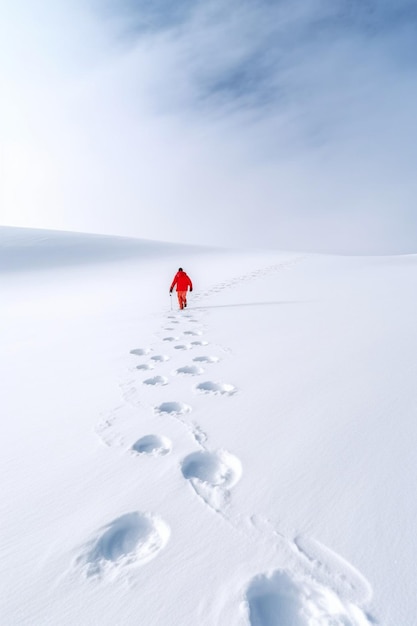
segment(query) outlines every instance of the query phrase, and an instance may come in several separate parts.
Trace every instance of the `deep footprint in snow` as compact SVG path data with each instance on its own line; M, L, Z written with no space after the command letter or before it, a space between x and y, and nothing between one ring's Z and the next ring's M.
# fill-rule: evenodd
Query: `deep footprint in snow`
M359 607L351 603L342 601L332 590L309 579L305 580L293 578L289 573L283 570L278 570L270 576L262 575L253 579L246 592L247 607L250 626L370 626L371 623Z
M178 368L175 372L176 374L189 375L195 376L204 373L204 369L200 367L196 366L185 366Z
M142 437L132 446L132 450L137 453L140 454L156 456L162 456L167 454L171 451L172 447L170 440L165 437L156 435L147 435Z
M141 370L153 370L155 367L153 363L151 364L143 364L136 366L136 369Z
M131 354L138 356L144 356L150 354L152 350L150 349L152 348L138 348L130 351L130 355Z
M191 345L187 344L182 344L174 346L174 349L179 350L187 350L191 349Z
M165 362L169 360L169 356L165 355L155 355L151 357L151 360L155 362Z
M225 450L220 450L215 452L205 451L200 451L192 453L183 460L181 468L183 475L190 483L196 492L209 506L218 511L226 505L229 500L230 496L229 490L240 480L242 473L242 467L239 459Z
M163 337L163 341L167 342L171 342L176 341L180 338L179 337L169 336L164 338Z
M233 395L237 390L233 385L226 383L218 383L210 381L207 381L200 383L196 386L196 390L205 393L220 395Z
M155 408L155 412L159 414L182 415L190 412L192 408L188 405L180 402L164 402Z
M236 457L225 450L220 450L215 452L205 451L198 451L190 454L182 461L182 472L185 478L190 479L195 479L213 486L220 486L229 488L236 484L240 478L242 473L241 463Z
M193 358L194 363L195 362L208 363L216 363L220 361L219 357L213 356L200 356Z
M201 336L203 334L202 331L184 331L184 335L195 336Z
M152 560L167 543L170 535L170 527L159 517L150 513L132 512L119 517L100 530L99 535L85 546L85 554L77 560L85 566L87 576L95 576L127 566L142 565Z
M204 340L199 340L197 341L192 341L191 344L194 347L201 346L205 346L209 345L209 342Z
M143 381L143 384L154 386L163 386L168 384L168 378L167 378L163 376L154 376L154 377L147 379Z

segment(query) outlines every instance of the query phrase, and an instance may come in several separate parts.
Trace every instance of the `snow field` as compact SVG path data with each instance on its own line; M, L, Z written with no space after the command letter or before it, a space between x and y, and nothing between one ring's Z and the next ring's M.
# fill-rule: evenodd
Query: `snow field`
M186 402L171 399L154 406L154 413L162 418L170 418L180 423L184 430L185 435L193 439L197 450L186 455L181 462L181 472L203 504L222 518L239 533L244 533L245 524L249 524L250 530L247 539L253 539L253 533L257 534L262 525L262 535L266 534L272 546L279 552L282 548L279 543L286 543L286 549L298 554L298 562L294 570L278 569L272 573L254 576L241 591L240 611L235 606L236 618L251 626L278 626L282 624L298 626L339 626L362 626L372 623L363 611L354 601L367 604L371 599L372 593L368 588L365 596L354 586L358 579L364 580L355 570L328 550L322 549L320 554L321 560L309 557L307 549L301 550L302 541L300 537L291 549L291 542L281 536L277 546L277 532L266 519L242 521L238 513L233 510L231 490L240 480L244 471L240 459L228 450L210 448L208 434L191 417L194 406ZM173 361L179 359L173 350L191 350L193 346L201 348L211 343L205 340L185 346L174 342L194 331L185 330L189 324L198 324L198 334L203 337L208 313L203 308L193 314L176 313L167 315L168 324L174 324L180 338L165 337L161 332L161 342L169 342L172 349L165 355L154 354L154 360L165 367L164 374L168 374L165 364L170 363L170 374L141 381L149 386L149 380L162 381L164 386L169 387L170 398L177 385L176 375L183 373L192 376L200 376L208 373L189 364L173 369ZM239 392L233 384L209 380L194 385L194 392L229 396ZM192 358L194 362L209 363L213 372L213 365L222 361L219 355L202 354ZM131 350L132 355L145 358L159 350L156 342L152 348L136 348ZM338 593L332 590L334 586L332 578L347 577ZM318 565L323 561L328 564L327 578L318 572L326 566ZM144 439L157 441L162 437L148 434ZM217 346L217 351L226 355L228 351L227 347ZM206 614L201 623L215 623ZM330 587L318 582L320 578L332 583ZM219 292L232 285L224 284L214 291ZM142 395L136 399L140 405L144 401ZM332 569L329 564L337 562L337 567ZM304 568L304 577L299 574ZM316 546L311 539L310 546ZM172 328L164 326L162 330Z
M417 268L415 258L362 259L270 253L204 253L180 257L197 286L185 311L171 310L167 289L178 261L170 252L164 260L145 254L139 260L95 266L4 277L5 306L0 313L7 335L2 336L3 419L1 573L4 589L0 603L1 622L9 625L136 624L226 626L414 626L417 599L413 591L415 501L410 497L416 480L415 446L416 300L412 286Z

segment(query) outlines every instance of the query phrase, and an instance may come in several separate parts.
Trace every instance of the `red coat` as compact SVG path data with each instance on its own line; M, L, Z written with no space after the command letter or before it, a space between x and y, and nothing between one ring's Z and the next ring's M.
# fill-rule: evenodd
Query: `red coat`
M192 281L184 271L178 271L173 280L170 289L171 292L176 284L177 291L187 291L188 287L192 290L193 286L192 285Z

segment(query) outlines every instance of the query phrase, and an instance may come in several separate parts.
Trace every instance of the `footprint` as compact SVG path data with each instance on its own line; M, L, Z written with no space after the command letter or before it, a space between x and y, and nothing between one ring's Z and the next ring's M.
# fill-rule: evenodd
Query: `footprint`
M157 362L165 362L169 360L169 356L165 355L155 355L151 357L150 357L152 361Z
M192 408L188 405L180 402L165 402L154 408L155 412L159 414L182 415L190 412Z
M236 457L225 450L220 450L215 452L205 451L198 451L190 454L182 461L182 472L185 478L190 479L195 479L213 486L221 486L229 488L236 484L239 480L242 473L242 469L240 461Z
M150 513L132 512L117 518L101 529L97 537L85 545L85 553L77 561L84 566L88 577L104 574L111 571L116 571L123 567L142 565L152 560L167 543L170 536L170 527L159 517Z
M155 376L155 377L147 379L143 381L143 384L154 386L160 386L167 385L168 383L168 378L167 378L163 376Z
M191 344L193 346L205 346L209 345L209 342L204 340L200 340L202 341L192 341Z
M210 363L216 363L220 361L219 357L213 356L200 356L193 358L194 363L195 362Z
M187 344L182 344L174 346L174 349L179 350L187 350L191 349L191 345Z
M195 336L201 336L203 334L202 331L184 331L184 335Z
M163 341L167 342L171 342L176 341L180 338L178 337L171 336L163 338Z
M192 426L192 434L195 440L198 444L202 445L206 442L208 438L207 433L203 431L201 427L197 424L194 423Z
M138 348L130 351L130 355L131 354L139 356L143 356L148 354L152 352L151 348Z
M188 480L198 495L212 508L217 511L221 510L228 502L230 497L229 490L240 480L242 473L242 467L238 458L223 449L215 452L203 451L194 452L189 455L183 460L181 469L184 477Z
M151 364L143 364L136 366L136 369L141 370L153 370L155 367L153 363Z
M193 376L202 374L204 371L204 369L197 366L184 366L179 368L174 372L177 374L193 375Z
M252 580L246 592L247 607L250 626L370 626L371 623L361 609L356 605L344 602L330 589L317 583L310 579L306 580L298 579L283 570L277 570L270 577L263 575L257 577Z
M233 395L237 390L233 385L225 383L217 383L210 381L199 383L196 387L197 390L206 393L226 395Z
M107 446L123 446L123 439L120 433L116 431L114 427L116 420L116 415L112 415L108 417L103 419L99 422L95 428L95 432L103 443Z
M147 435L140 438L132 447L133 451L139 454L143 454L156 456L160 456L168 454L171 451L172 447L170 440L165 437L160 436L156 435Z

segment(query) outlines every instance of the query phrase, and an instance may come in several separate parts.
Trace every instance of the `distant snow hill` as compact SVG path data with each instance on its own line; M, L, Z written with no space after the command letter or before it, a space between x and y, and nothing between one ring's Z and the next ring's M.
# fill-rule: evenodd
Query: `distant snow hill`
M0 226L0 271L24 271L36 269L48 269L54 267L100 263L127 259L146 255L147 257L174 254L179 251L187 249L191 252L198 248L191 246L123 237L37 229Z

